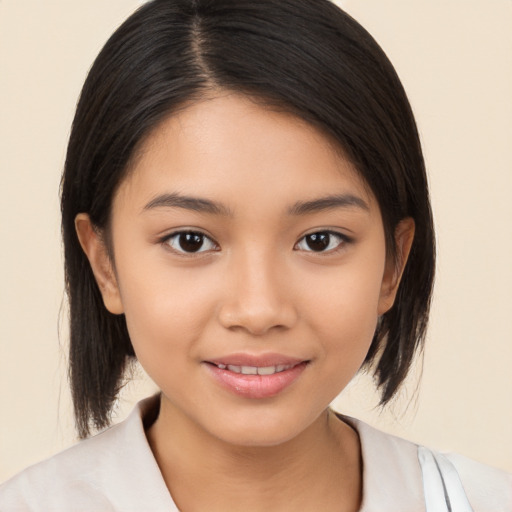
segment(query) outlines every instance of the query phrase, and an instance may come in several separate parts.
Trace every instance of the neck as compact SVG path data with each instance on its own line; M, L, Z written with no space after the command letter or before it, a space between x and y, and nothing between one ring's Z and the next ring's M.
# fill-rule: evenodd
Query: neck
M361 467L358 434L326 409L307 429L292 439L274 446L239 446L231 444L211 435L172 410L171 406L162 400L161 410L158 418L147 432L149 442L162 473L164 480L180 510L189 511L209 510L210 512L232 510L233 503L237 503L236 509L248 512L257 511L317 510L358 511L361 499Z

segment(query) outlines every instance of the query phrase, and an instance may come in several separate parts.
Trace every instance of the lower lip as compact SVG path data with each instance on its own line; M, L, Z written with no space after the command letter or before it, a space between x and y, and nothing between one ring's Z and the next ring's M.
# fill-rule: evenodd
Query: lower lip
M247 375L230 371L226 369L221 369L212 364L205 363L205 365L212 376L225 388L238 395L248 398L260 399L272 397L280 393L297 380L307 366L307 362L303 362L287 370L270 375Z

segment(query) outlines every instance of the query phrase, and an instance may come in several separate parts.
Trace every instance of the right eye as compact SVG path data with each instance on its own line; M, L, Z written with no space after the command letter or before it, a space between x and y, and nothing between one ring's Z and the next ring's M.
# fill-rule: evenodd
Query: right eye
M183 231L172 234L163 241L175 251L181 253L198 253L215 250L219 247L209 237L202 233L191 231Z

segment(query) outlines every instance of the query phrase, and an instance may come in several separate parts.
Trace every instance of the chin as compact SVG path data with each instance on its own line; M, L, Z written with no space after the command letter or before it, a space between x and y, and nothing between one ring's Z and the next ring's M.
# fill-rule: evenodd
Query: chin
M268 448L282 445L292 440L298 436L301 432L283 432L282 429L276 432L268 431L237 432L230 435L225 435L220 438L220 440L228 444L242 448Z
M303 418L293 417L275 416L270 413L254 413L248 418L239 418L238 421L232 417L225 425L218 424L209 432L225 443L235 446L251 448L256 448L273 447L287 443L300 436L315 420L307 421Z

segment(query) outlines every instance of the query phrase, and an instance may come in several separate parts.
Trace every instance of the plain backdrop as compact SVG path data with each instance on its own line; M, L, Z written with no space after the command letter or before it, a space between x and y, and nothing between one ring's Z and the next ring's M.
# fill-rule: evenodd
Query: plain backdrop
M394 406L381 413L375 406L377 402L370 378L358 378L333 404L338 410L361 418L385 430L439 449L460 452L483 462L512 471L512 199L512 0L346 0L339 3L371 32L389 55L404 83L417 117L427 162L438 238L438 271L431 323L422 372L419 366ZM66 372L66 312L63 290L58 188L74 107L87 70L109 35L141 2L133 0L0 0L0 455L0 482L27 466L75 442ZM119 401L115 421L122 420L137 399L155 391L154 387L140 370Z

